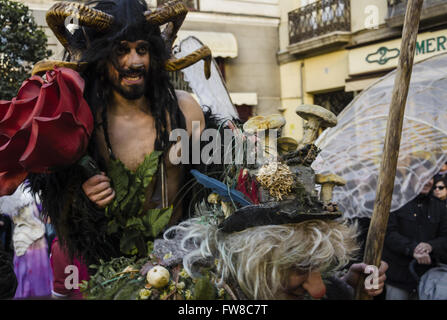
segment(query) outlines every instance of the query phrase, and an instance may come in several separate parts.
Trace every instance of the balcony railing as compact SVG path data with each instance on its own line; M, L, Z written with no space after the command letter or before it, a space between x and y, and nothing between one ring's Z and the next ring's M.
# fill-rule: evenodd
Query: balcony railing
M405 15L407 4L407 0L387 0L388 2L388 19L391 19L397 17L402 17L402 19ZM446 6L447 4L447 0L424 0L423 6L423 10L429 9L432 8L438 12L436 13L442 13L432 7L442 7L442 5ZM427 17L425 17L423 13L421 18L422 20Z
M191 11L199 11L200 9L200 5L199 0L182 0L182 2L186 4L187 8ZM157 0L157 6L159 6L173 0Z
M289 13L289 43L292 44L336 31L351 31L350 0L321 0L290 12Z

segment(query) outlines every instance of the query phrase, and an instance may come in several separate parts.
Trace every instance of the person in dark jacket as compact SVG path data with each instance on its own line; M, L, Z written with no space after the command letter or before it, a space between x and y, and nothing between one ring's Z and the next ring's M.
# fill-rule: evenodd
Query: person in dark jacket
M0 213L0 249L4 250L6 253L10 254L11 258L13 256L12 237L12 223L11 219L7 215Z
M11 255L5 251L0 247L0 300L8 299L12 299L14 297L18 284L16 275L15 275L13 263Z
M447 243L447 210L444 203L431 195L431 190L435 181L432 178L424 187L420 194L414 199L398 210L390 214L384 248L383 255L383 259L389 263L389 268L387 273L386 292L386 300L405 300L417 298L417 281L410 271L409 266L413 259L417 261L415 269L416 273L420 276L429 269L434 266L434 261L439 261L445 254L445 243Z

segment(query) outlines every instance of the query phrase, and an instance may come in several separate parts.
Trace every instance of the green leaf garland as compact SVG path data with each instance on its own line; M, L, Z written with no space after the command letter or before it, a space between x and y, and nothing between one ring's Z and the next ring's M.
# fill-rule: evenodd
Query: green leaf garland
M155 151L147 155L135 172L128 170L120 160L110 160L108 167L108 175L111 179L116 195L114 200L106 209L106 215L110 220L108 224L108 234L114 234L118 233L120 237L120 251L126 255L134 255L145 256L152 245L152 240L156 238L164 229L168 224L173 212L173 208L154 209L144 210L147 189L158 169L159 161L163 152Z

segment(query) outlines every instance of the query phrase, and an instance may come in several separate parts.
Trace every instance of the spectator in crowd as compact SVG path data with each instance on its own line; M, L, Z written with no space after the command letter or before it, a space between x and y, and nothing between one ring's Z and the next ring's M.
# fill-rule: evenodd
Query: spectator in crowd
M447 210L445 204L440 200L432 196L430 192L434 183L434 178L425 184L420 194L414 199L401 208L390 214L383 254L383 260L387 261L389 265L389 269L387 273L386 292L386 300L402 300L417 299L417 281L410 272L409 266L414 258L417 262L415 270L418 275L421 275L430 269L434 265L434 261L439 261L445 253L445 243L447 243Z
M14 225L12 236L12 241L14 249L13 265L18 284L15 293L14 299L40 298L51 296L52 276L47 244L45 237L45 226L41 219L36 199L32 195L26 188L24 183L12 195L0 197L0 213L7 215L11 218Z
M440 178L442 178L447 179L447 160L443 165L438 173L435 177L435 179Z
M0 247L0 300L7 299L11 299L14 297L16 290L18 284L16 276L14 272L14 268L11 255L5 251Z
M0 213L0 248L11 255L11 257L13 256L12 237L12 223L11 218L7 215Z
M433 195L437 198L447 203L447 178L443 178L439 176L437 176L434 181Z

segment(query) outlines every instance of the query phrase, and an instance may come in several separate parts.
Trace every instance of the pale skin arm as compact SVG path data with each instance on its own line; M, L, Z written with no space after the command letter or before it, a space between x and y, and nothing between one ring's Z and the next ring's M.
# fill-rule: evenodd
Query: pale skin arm
M99 208L105 208L112 202L115 197L115 191L111 188L110 179L103 173L100 175L96 175L87 180L82 186L84 192L90 200ZM200 106L190 94L186 92L177 90L176 93L179 104L179 106L185 117L188 133L192 135L192 121L200 121L200 133L204 130L205 124L204 116Z
M200 135L203 131L205 127L205 121L202 109L195 99L187 92L179 90L176 90L176 93L179 104L181 110L184 115L188 133L189 137L193 136L200 137ZM182 142L180 141L174 145L170 152L171 153L175 154L179 157L181 156ZM193 122L200 122L200 132L193 132Z
M192 132L192 121L200 121L200 132L204 131L205 125L205 121L202 109L195 99L188 93L184 91L176 90L176 93L179 104L179 106L185 117L187 128L188 133L191 134Z

